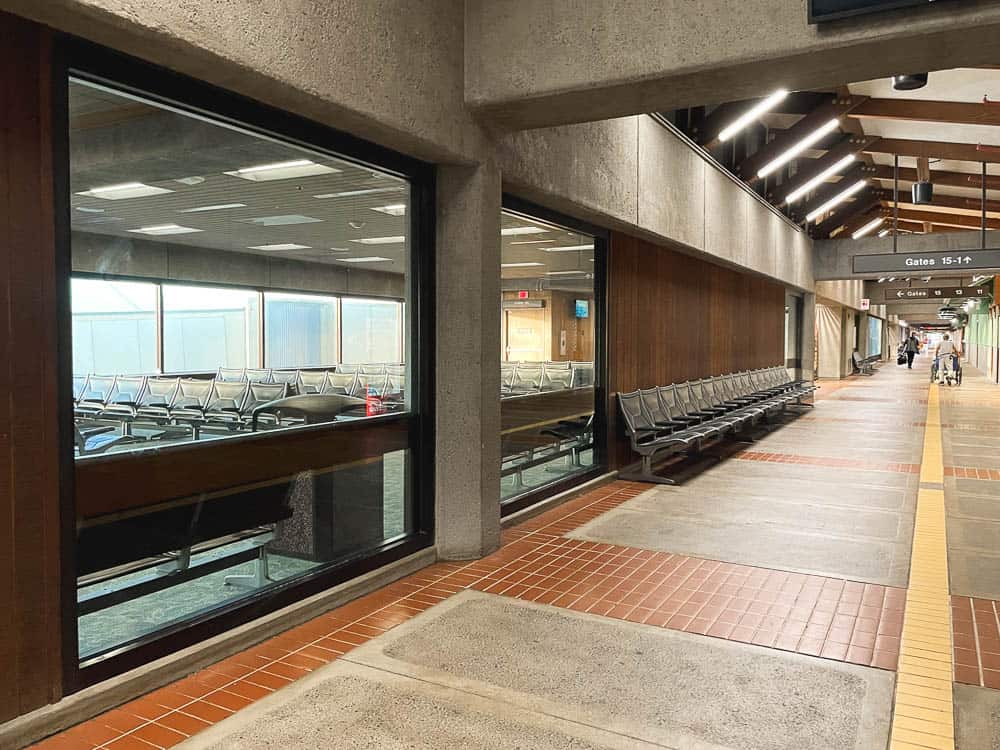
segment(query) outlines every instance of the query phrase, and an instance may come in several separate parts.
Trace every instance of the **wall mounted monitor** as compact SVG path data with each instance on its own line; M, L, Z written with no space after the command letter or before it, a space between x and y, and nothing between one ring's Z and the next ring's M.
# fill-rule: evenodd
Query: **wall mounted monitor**
M589 318L589 300L583 299L577 299L575 302L575 317L580 318Z

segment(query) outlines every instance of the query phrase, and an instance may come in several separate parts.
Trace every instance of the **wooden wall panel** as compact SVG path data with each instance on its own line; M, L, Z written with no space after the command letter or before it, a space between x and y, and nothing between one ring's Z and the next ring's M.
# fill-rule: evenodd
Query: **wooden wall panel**
M633 460L619 423L615 393L729 372L784 363L784 287L778 283L716 265L619 233L612 233L608 277L609 460L614 469Z
M50 35L41 27L0 13L0 603L0 719L11 718L58 699L61 693L61 650L59 598L59 514L57 397L58 393L51 128Z

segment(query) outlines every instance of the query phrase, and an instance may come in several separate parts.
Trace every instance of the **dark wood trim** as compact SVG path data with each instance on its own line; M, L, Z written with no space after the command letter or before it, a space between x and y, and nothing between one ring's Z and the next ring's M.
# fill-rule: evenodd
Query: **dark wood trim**
M1000 126L1000 107L989 106L982 103L901 99L891 99L871 98L847 114L848 117L858 119L875 119L975 125Z
M936 184L959 187L976 188L981 188L983 180L980 174L976 173L955 172L939 170L931 170L931 181ZM866 176L880 180L893 180L893 167L889 165L873 165L865 167ZM904 182L917 182L917 169L901 167L899 171L899 181ZM986 181L987 190L1000 190L1000 176L987 176Z
M989 150L978 150L978 144L881 138L863 149L867 153L876 153L914 157L920 157L956 161L1000 163L1000 144L982 144L989 146Z

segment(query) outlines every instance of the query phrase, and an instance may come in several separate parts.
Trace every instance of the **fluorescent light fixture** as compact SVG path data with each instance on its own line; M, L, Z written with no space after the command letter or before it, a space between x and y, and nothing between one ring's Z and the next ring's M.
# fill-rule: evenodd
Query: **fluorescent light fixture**
M519 227L502 228L501 232L501 236L515 236L545 233L549 230L538 227L532 226L523 226Z
M392 216L396 216L396 217L405 215L406 211L406 203L400 203L398 204L393 204L377 207L372 207L371 210Z
M788 194L785 199L785 202L790 205L823 183L830 177L838 173L851 163L857 158L853 155L848 155L829 167L800 187Z
M403 187L395 186L397 187L386 187L362 189L349 190L316 195L312 197L320 199L351 197L384 193L391 192L399 192L403 190Z
M839 120L835 118L827 122L812 133L799 141L773 160L758 170L758 177L764 177L772 173L816 143L839 126Z
M546 272L546 275L557 276L582 275L586 275L588 272L581 270L568 270L566 271L550 271Z
M588 245L559 246L547 248L543 248L544 252L567 252L585 250L593 250L594 246L591 244Z
M340 259L341 262L350 263L360 263L381 262L392 261L388 258L379 256L368 256L366 257L344 258Z
M867 235L883 224L885 218L879 217L864 225L852 234L852 239L856 240Z
M191 177L182 178L174 180L175 182L191 186L201 184L205 182L205 178L201 176L189 176Z
M280 226L302 224L319 223L324 220L316 218L300 215L275 215L271 216L243 219L239 219L238 221L259 226Z
M896 277L892 276L894 277L889 277L888 280L890 282L894 282L896 279Z
M882 283L886 281L885 277L880 277L877 281L877 283Z
M171 223L167 224L144 227L128 231L132 233L137 233L157 236L158 235L175 235L201 232L201 229L186 227Z
M295 178L325 174L337 173L341 170L306 159L299 159L275 163L259 165L225 172L225 174L251 181L268 181Z
M267 244L256 246L249 246L249 249L261 250L264 251L285 251L311 249L312 247L294 243L277 243L275 244Z
M734 135L746 127L760 116L771 109L779 103L788 95L788 91L784 89L779 89L761 101L721 131L718 137L720 141L727 141Z
M518 262L516 263L501 263L501 268L513 268L536 267L541 267L545 265L545 264L538 262Z
M512 245L521 245L544 244L551 243L557 241L553 239L545 239L543 240L534 240L512 241L509 243Z
M387 236L385 237L361 238L349 240L352 242L361 244L372 245L397 244L405 242L405 236Z
M858 181L817 208L809 213L806 218L806 222L812 222L818 217L824 214L841 203L862 190L867 185L867 181L863 179Z
M107 186L90 188L89 190L77 193L79 195L111 200L118 200L164 194L174 192L168 189L157 187L138 182L132 182Z
M178 211L181 213L189 213L208 212L212 211L246 207L246 204L240 203L230 203L228 204L221 204L196 207Z
M879 231L877 237L882 238L889 234L890 230L888 229L883 229Z
M92 208L88 207L84 207L80 206L75 208L75 210L86 213L104 213L105 209Z

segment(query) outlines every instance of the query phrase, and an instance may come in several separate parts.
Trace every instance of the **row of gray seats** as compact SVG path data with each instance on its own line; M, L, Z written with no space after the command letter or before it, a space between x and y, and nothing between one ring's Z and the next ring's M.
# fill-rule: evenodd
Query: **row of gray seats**
M641 457L636 467L620 473L621 477L662 484L675 484L674 480L654 474L653 462L664 456L682 453L693 453L729 434L745 435L748 428L790 405L813 406L801 400L819 388L810 382L792 380L784 367L779 366L617 394L625 429L633 451Z
M388 375L401 378L405 376L405 365L396 363L357 364L343 363L330 368L319 370L252 368L232 368L220 367L214 377L218 380L228 382L287 383L294 388L301 373L311 374L314 379L323 373L334 373L342 375L355 374L369 376Z
M592 386L594 382L594 366L592 362L555 361L550 362L501 362L501 395L514 395Z

